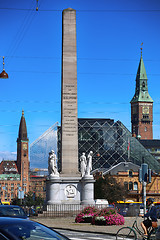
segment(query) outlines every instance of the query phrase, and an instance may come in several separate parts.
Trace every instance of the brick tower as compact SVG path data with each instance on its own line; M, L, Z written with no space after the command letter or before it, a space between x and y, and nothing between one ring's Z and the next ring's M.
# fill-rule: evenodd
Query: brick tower
M145 139L153 139L152 123L153 121L153 101L148 92L147 77L145 68L142 56L142 50L141 52L141 56L137 73L136 78L136 87L134 96L131 101L131 115L132 131L132 135L138 138Z
M23 193L27 193L29 190L29 164L28 147L28 140L29 142L27 135L27 130L26 123L24 115L24 111L22 111L21 121L20 121L18 138L17 139L17 165L18 171L21 176L21 190L25 192Z

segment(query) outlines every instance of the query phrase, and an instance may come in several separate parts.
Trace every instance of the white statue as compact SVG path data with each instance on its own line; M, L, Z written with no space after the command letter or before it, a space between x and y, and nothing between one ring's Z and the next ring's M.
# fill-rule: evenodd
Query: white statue
M85 153L83 152L80 158L80 164L81 176L84 177L86 170L87 161L86 158Z
M93 153L91 150L88 155L88 158L86 170L86 175L89 175L90 177L90 173L92 169L92 159Z
M48 165L48 169L49 175L54 176L59 176L58 169L57 168L56 155L52 149L50 153L49 151Z

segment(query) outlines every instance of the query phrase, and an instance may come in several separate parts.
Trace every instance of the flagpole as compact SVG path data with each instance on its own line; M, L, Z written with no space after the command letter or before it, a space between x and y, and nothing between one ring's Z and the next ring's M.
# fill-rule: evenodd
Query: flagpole
M128 163L130 160L130 140L128 136L128 144L127 148L128 156Z

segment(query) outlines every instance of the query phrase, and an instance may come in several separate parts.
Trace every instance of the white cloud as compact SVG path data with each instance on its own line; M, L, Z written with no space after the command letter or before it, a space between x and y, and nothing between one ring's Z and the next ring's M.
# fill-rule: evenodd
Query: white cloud
M5 160L16 160L17 156L17 152L1 151L3 152L0 152L0 161Z

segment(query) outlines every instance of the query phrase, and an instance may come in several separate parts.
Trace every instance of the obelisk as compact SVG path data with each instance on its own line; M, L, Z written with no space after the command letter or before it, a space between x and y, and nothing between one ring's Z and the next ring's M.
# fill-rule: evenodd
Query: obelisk
M61 97L61 158L62 170L61 174L64 176L76 176L78 172L78 130L77 107L77 60L76 37L76 10L69 8L64 10L63 9L62 18L62 74Z
M78 171L78 130L77 107L77 60L76 37L76 10L69 8L62 11L62 75L61 98L61 167L62 169L59 175L53 173L48 176L46 181L47 187L46 191L47 199L47 211L53 211L55 204L66 204L65 205L64 209L68 211L68 204L84 204L82 205L94 204L94 180L92 175L82 177ZM54 205L51 208L50 205Z

